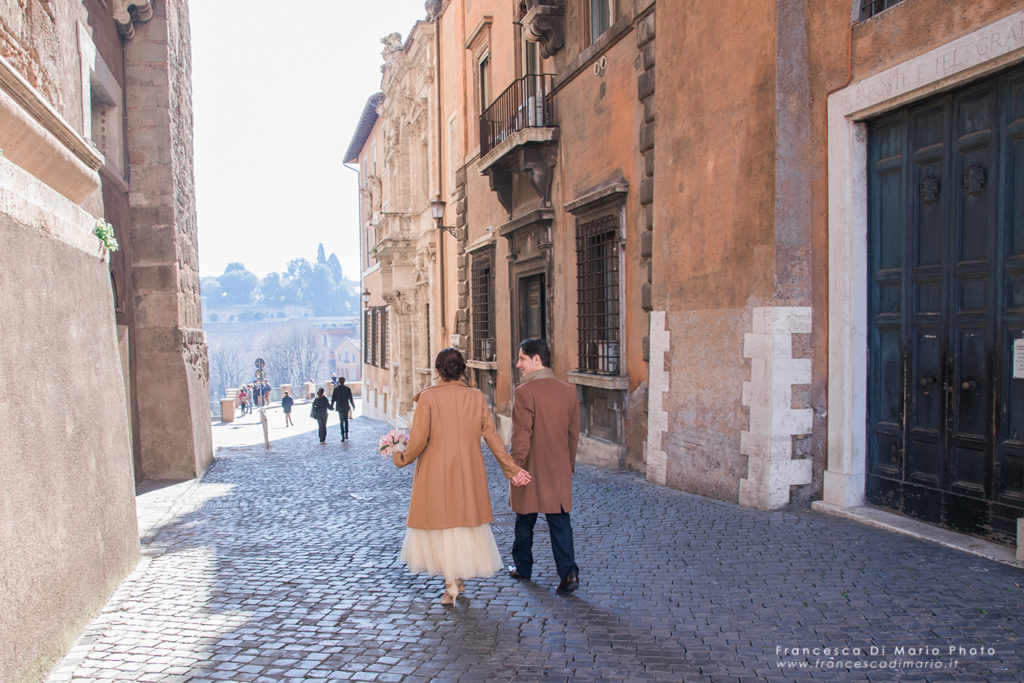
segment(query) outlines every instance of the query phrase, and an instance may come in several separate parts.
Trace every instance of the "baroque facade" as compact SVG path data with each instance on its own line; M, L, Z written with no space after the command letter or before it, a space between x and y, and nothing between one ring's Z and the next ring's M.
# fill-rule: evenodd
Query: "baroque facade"
M383 38L382 92L369 99L359 127L346 154L346 162L360 165L360 218L364 291L369 295L363 319L363 414L406 424L413 410L412 396L431 383L433 339L439 339L433 331L444 314L430 305L445 299L435 288L443 280L434 274L439 243L429 205L436 194L435 41L434 25L428 22L418 22L404 43L396 33Z
M192 164L191 77L187 4L182 0L127 3L120 0L33 0L5 4L0 14L0 228L6 248L0 254L0 326L8 350L0 356L0 440L3 444L0 543L0 601L14 618L0 621L0 680L37 680L136 562L139 550L134 494L136 482L146 479L180 479L198 476L212 460L205 342L201 326ZM110 253L93 233L99 222L112 224L121 249ZM29 392L13 395L14 386Z
M871 506L1007 545L1016 544L1024 508L1024 310L1020 155L1024 1L854 0L822 4L798 0L744 0L723 4L615 0L434 0L415 31L436 30L436 127L428 130L426 166L438 161L432 186L446 206L433 267L429 304L427 347L459 346L507 435L518 341L541 335L553 345L555 373L577 386L583 420L581 461L644 471L652 482L747 506L770 509L796 503L850 515ZM380 238L364 229L364 247L372 254ZM388 106L386 87L367 111ZM376 301L383 320L395 313L385 300ZM384 353L399 347L386 335L378 340ZM379 271L366 260L367 283Z

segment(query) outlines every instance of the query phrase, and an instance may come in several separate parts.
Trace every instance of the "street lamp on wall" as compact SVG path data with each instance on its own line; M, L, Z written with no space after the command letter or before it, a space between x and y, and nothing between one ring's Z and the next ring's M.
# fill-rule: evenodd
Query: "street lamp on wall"
M362 301L364 306L368 306L371 295L368 289L364 289L361 295Z
M456 228L453 226L444 226L443 221L446 204L438 195L430 202L431 214L437 225L437 229L447 231L452 237L456 237Z

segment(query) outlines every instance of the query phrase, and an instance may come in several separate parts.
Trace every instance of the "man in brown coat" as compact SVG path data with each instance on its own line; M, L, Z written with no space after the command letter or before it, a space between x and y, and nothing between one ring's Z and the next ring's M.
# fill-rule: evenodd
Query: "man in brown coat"
M516 464L532 473L532 482L525 486L510 489L510 505L516 513L515 536L512 552L515 565L508 570L513 578L530 579L533 562L533 531L538 513L544 513L549 529L553 554L560 581L557 592L571 592L579 586L578 568L575 562L570 514L572 503L572 481L578 442L580 414L576 388L556 378L550 368L550 350L544 339L526 339L521 343L517 365L525 378L514 391L512 415L511 455Z

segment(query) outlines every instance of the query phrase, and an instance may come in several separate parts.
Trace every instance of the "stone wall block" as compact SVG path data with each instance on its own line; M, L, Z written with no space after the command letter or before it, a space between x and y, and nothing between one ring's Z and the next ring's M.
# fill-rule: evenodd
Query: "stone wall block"
M649 70L653 68L655 64L655 42L652 41L643 47L642 52L642 62L644 70Z
M144 266L136 265L131 272L137 292L161 291L166 292L171 291L176 292L178 288L177 269L174 265L160 265Z
M655 12L651 12L637 24L637 40L638 46L642 48L652 41L656 36Z
M640 236L640 257L650 259L653 255L653 232L649 230L644 230Z
M654 227L654 208L652 204L642 206L643 216L643 224L646 231L653 231Z
M654 179L651 177L647 177L642 180L640 186L640 203L645 205L653 203L654 197Z
M653 149L655 144L654 125L652 122L651 124L645 124L640 126L639 141L640 152L645 153Z
M653 310L652 299L652 287L650 283L643 283L641 290L641 301L643 310L649 312Z
M653 71L646 71L639 76L638 81L638 97L641 101L654 94L655 90L655 72Z
M651 96L643 100L644 116L644 123L650 123L656 120L656 95L651 95Z
M652 149L644 154L644 170L645 176L649 178L654 176L655 170L655 151Z

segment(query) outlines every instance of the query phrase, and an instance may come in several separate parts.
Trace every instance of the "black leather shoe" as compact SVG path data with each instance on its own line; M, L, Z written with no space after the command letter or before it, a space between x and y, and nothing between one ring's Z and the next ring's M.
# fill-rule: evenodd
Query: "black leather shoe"
M577 589L579 585L578 572L570 572L566 577L562 579L555 591L560 593L564 592L571 592Z
M515 566L508 566L508 572L510 577L515 579L528 580L530 579L530 577L522 574Z

